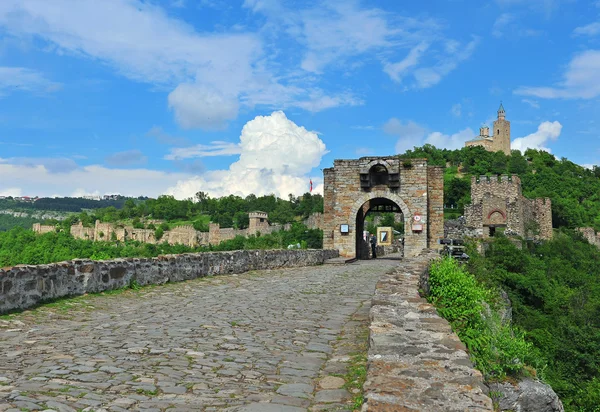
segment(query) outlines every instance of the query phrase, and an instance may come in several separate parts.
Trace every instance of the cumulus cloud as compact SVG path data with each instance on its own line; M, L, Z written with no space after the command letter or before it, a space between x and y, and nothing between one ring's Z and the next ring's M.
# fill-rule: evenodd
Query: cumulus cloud
M551 152L551 150L546 146L549 142L557 140L560 135L563 126L557 121L552 122L546 121L539 125L537 131L531 134L521 138L514 139L511 144L511 149L523 151L530 149L545 150L543 151Z
M105 161L108 165L115 166L127 166L143 164L147 163L147 157L143 155L142 151L135 149L137 150L133 150L118 152L106 157Z
M469 140L472 140L476 135L474 131L468 127L464 129L451 135L447 135L440 132L434 132L429 134L425 140L425 143L433 145L438 148L443 148L451 150L458 149L464 147L464 143Z
M268 116L258 116L245 124L241 132L239 145L240 157L226 170L207 171L204 175L179 181L176 185L168 189L168 193L178 198L187 198L199 191L204 191L214 196L220 196L232 194L245 196L251 193L262 195L272 193L284 197L291 193L298 195L307 191L308 174L312 168L318 166L323 155L327 153L326 147L316 133L309 131L289 120L283 112L277 111ZM320 179L312 179L317 185L316 190L323 190L319 183Z
M564 80L555 87L521 87L515 90L514 94L533 96L550 99L555 98L576 98L589 99L594 98L600 95L600 50L588 50L576 55L568 65L567 69L563 76Z

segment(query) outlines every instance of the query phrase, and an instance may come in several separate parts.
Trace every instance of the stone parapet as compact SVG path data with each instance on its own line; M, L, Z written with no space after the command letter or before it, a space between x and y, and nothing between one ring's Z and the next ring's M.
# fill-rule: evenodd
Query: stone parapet
M439 256L435 251L426 252L401 264L391 273L384 275L379 281L372 301L367 378L364 387L366 401L362 411L489 411L493 411L492 400L486 395L487 390L480 372L474 369L464 346L452 331L448 322L437 315L436 309L418 294L421 273L427 271L430 261Z
M317 265L339 255L337 250L244 250L242 251L200 253L161 256L154 258L132 258L101 261L84 260L80 259L45 265L21 265L6 269L0 269L0 314L15 310L25 309L52 299L118 289L130 285L132 281L140 285L159 284L222 274L242 273L246 271Z

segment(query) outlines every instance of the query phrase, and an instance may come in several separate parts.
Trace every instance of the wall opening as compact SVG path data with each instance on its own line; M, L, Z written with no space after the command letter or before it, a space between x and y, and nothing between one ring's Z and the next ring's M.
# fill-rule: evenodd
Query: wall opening
M365 231L376 232L375 227L390 226L394 228L392 235L394 240L393 243L402 250L402 246L404 235L404 217L403 212L397 203L389 199L381 197L368 200L359 208L356 217L355 247L357 259L371 259L371 247L369 241L369 235L378 233L372 233L366 234Z

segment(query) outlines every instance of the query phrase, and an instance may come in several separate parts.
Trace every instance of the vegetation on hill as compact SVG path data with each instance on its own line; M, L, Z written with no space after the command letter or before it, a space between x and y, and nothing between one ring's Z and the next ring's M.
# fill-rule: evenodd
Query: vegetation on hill
M471 258L467 268L485 287L505 290L512 304L513 323L525 331L525 340L534 346L527 354L541 358L536 365L539 374L557 392L567 411L596 412L600 410L600 313L600 250L583 239L578 232L567 229L562 229L556 232L553 240L540 243L527 242L521 250L507 238L499 237L489 244L484 257L471 250ZM527 359L524 355L520 360Z
M521 180L523 195L529 198L548 197L552 200L553 226L572 228L590 226L600 232L600 167L595 167L591 171L564 158L558 159L546 152L529 149L522 154L514 149L509 157L500 152L489 152L480 147L467 147L457 150L438 149L429 144L406 152L402 157L415 158L428 158L430 164L446 166L444 177L444 202L447 207L455 205L455 209L446 209L446 217L454 217L463 213L465 204L470 204L470 176L510 174L519 176Z
M289 245L299 245L304 248L322 248L322 231L308 228L300 223L293 223L290 231L279 231L271 234L251 236L247 238L240 236L213 246L201 246L193 248L182 245L156 244L141 243L136 241L118 242L95 242L88 240L75 239L66 231L48 233L41 235L36 235L33 231L18 227L6 232L0 232L0 267L8 267L20 264L43 264L81 258L86 258L98 260L127 257L152 257L162 254L253 249L278 249L285 248Z
M558 159L546 152L534 150L512 151L511 156L489 152L479 147L469 147L458 150L445 150L426 145L409 151L401 156L412 158L428 158L430 164L444 166L446 218L461 216L465 204L470 203L470 176L507 174L520 176L523 195L529 198L548 197L552 200L553 226L557 229L553 240L541 243L527 243L521 250L510 240L501 236L492 240L483 257L473 249L468 252L471 258L466 268L479 283L470 281L461 271L444 266L433 269L442 273L436 299L472 352L479 367L491 378L524 373L524 363L536 368L537 374L553 387L563 402L566 410L574 412L600 412L600 290L600 250L583 239L573 228L589 226L600 232L600 168L586 169L564 158ZM475 303L487 299L492 308L500 290L506 291L512 303L514 331L501 335L490 335L487 323L480 320L481 308ZM496 326L497 333L504 330ZM508 344L509 352L503 349Z

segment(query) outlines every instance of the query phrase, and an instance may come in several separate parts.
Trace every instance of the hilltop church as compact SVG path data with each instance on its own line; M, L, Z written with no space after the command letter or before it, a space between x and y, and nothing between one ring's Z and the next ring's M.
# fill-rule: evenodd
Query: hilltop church
M488 125L483 125L480 129L480 135L475 138L475 139L465 142L465 147L472 146L482 146L485 150L493 152L500 151L504 152L507 156L511 154L510 147L510 122L505 117L506 114L502 104L501 104L497 112L498 116L497 120L493 124L493 135L490 135L490 131Z

